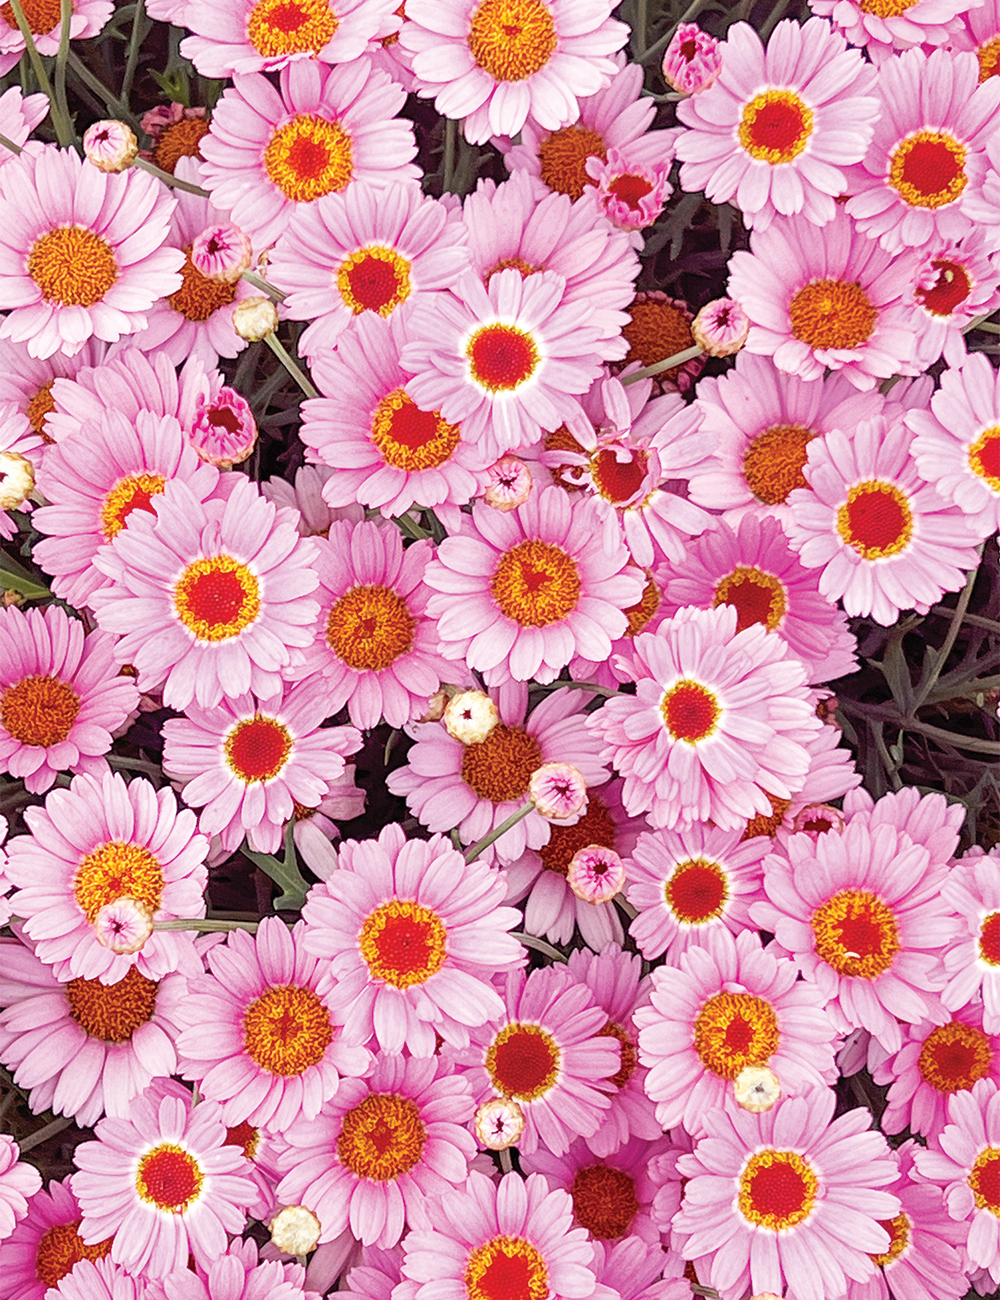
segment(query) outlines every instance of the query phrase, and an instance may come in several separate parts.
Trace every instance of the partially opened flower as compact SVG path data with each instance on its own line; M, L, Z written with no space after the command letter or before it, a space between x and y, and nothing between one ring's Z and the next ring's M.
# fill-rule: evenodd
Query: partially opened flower
M911 288L910 297L914 323L917 329L916 356L918 364L931 365L944 355L950 367L962 367L966 356L964 333L973 319L992 314L1000 304L1000 267L994 254L994 242L988 230L978 227L960 241L940 239L927 245L923 251L925 259Z
M674 90L687 95L703 92L716 82L722 68L722 56L719 50L720 43L717 38L704 31L695 23L680 23L675 31L664 53L661 69L665 81Z

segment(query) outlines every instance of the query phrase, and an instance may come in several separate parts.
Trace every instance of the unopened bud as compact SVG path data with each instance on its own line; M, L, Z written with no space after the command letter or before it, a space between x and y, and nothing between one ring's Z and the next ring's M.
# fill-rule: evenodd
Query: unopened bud
M153 933L153 920L151 911L145 904L129 897L123 897L101 908L94 920L95 936L100 944L117 955L130 955L138 952Z
M529 783L528 795L535 805L535 810L544 817L557 820L565 820L574 816L583 810L587 801L587 786L583 774L573 764L552 762L544 764L532 773Z
M719 50L719 41L694 23L682 23L677 29L664 54L662 72L665 82L674 90L684 94L694 94L708 89L715 81L721 72L722 60Z
M444 710L442 720L448 734L465 745L481 743L487 739L499 721L499 713L496 703L485 693L473 690L460 692L451 698Z
M515 1100L498 1098L488 1101L480 1106L475 1115L475 1128L477 1137L483 1146L491 1150L505 1150L516 1144L524 1131L525 1123L524 1114Z
M793 820L793 832L806 832L814 836L830 831L840 834L844 830L845 820L843 814L839 809L827 804L811 804L797 812Z
M567 884L575 896L581 900L595 905L607 902L620 892L626 882L626 873L621 857L611 849L597 845L588 845L576 852L570 861L567 870Z
M442 688L429 698L425 712L417 721L424 723L438 721L442 719L450 698L449 693Z
M512 510L523 504L530 496L532 485L531 474L526 464L516 456L508 455L498 460L488 471L488 484L484 496L486 504L503 512Z
M250 405L241 395L225 385L214 399L199 404L190 435L191 442L200 459L224 470L247 459L256 445L258 429Z
M276 330L278 323L277 308L269 298L262 296L247 297L235 305L233 316L234 329L238 336L249 342L258 342Z
M126 123L111 119L96 122L87 129L83 137L83 148L88 161L100 170L109 173L120 172L132 166L138 155L138 143L136 135Z
M271 1240L274 1246L285 1254L302 1255L309 1253L317 1246L322 1230L321 1223L315 1214L305 1206L298 1205L285 1207L276 1214L270 1223Z
M20 506L33 491L35 485L34 466L23 454L9 450L2 450L0 454L0 509L11 510Z
M746 341L750 326L749 318L737 301L722 297L709 303L699 311L691 325L691 331L696 343L710 356L721 357L732 355L741 350Z
M206 228L193 240L190 255L193 268L208 279L224 283L234 283L252 266L252 248L250 239L239 227L231 223L221 223Z
M733 1084L736 1103L743 1109L753 1113L760 1113L771 1110L781 1096L780 1078L768 1067L763 1065L751 1065L744 1068L736 1077Z

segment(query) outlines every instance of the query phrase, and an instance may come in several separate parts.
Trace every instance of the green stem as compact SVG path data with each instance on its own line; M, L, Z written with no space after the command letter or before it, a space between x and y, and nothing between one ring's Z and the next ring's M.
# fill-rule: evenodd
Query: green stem
M503 1149L498 1152L501 1170L504 1175L513 1172L512 1160L509 1149Z
M967 613L964 617L965 622L973 626L995 633L1000 634L1000 622ZM954 613L948 607L937 605L930 612L946 616Z
M0 144L8 149L17 155L20 155L23 151L22 147L18 145L0 133Z
M1000 335L1000 324L992 323L984 319L975 324L975 328L981 331L996 335Z
M210 192L197 185L180 179L142 158L136 158L133 165L155 176L166 185L202 197L211 198Z
M970 571L965 585L958 598L944 642L937 653L933 669L915 696L911 711L915 714L924 702L937 682L959 634L972 594L979 568Z
M568 960L564 954L554 947L538 937L521 932L512 932L511 935L525 945L553 959L564 963Z
M52 593L47 587L38 582L34 578L6 553L0 553L0 588L11 589L32 600L50 598Z
M761 41L766 44L768 38L780 19L783 17L789 5L790 0L778 0L768 17L763 24L759 33Z
M72 125L62 111L34 40L32 31L25 17L20 0L11 0L13 14L18 27L25 41L26 51L40 88L48 97L50 104L50 112L58 141L61 146L69 146L74 142L75 136ZM68 28L64 22L65 38L68 42ZM61 4L65 10L67 0L61 0Z
M130 38L120 97L123 102L128 103L137 65L142 40L145 16L145 0L137 0L134 11Z
M54 91L60 114L66 122L70 124L70 139L67 143L73 143L75 139L75 130L72 126L72 120L69 110L66 89L67 60L70 46L70 25L73 11L72 0L60 0L60 18L61 26L59 47L56 57L54 83Z
M242 278L249 283L258 289L277 303L283 302L287 295L272 285L252 271L247 271L243 273Z
M559 680L543 685L533 683L532 690L552 691L563 689L577 689L584 690L610 698L619 694L618 690L601 686L590 682L572 681L564 681Z
M195 919L179 919L152 923L154 931L187 931L210 932L224 932L239 929L255 933L258 928L258 922L235 921L216 919L199 918Z
M628 385L648 377L652 377L683 364L702 355L704 350L696 344L670 357L645 367L626 376L621 377L620 382L624 385Z
M319 396L318 390L314 387L310 380L287 351L276 335L272 332L264 336L264 341L298 385L306 397L315 398Z
M125 103L110 91L71 48L67 58L68 67L79 77L81 81L103 101L107 110L114 116L127 122L137 133L142 131L138 120Z
M412 540L422 540L427 538L431 535L406 513L403 514L395 517L393 521L404 535L408 537Z
M680 25L692 21L707 4L709 0L693 0L689 7L673 26L668 29L655 43L638 56L637 63L644 64L662 52L667 46Z
M59 1117L29 1135L19 1142L20 1152L23 1154L70 1127L73 1121L67 1117Z
M513 813L465 852L465 858L467 863L474 861L492 844L510 829L528 816L533 811L535 806L533 802L529 801Z
M450 192L454 180L458 121L448 118L445 123L442 193Z

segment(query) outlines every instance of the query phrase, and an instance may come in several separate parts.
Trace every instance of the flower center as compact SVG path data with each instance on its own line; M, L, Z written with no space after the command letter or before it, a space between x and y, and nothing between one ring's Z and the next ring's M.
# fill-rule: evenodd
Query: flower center
M113 1236L92 1245L85 1244L78 1232L82 1219L55 1225L45 1232L38 1243L35 1260L35 1272L39 1281L46 1287L55 1287L82 1260L96 1261L107 1256L113 1243Z
M190 563L174 587L174 605L180 621L201 641L218 642L238 636L257 619L260 612L259 583L249 568L226 554L202 559Z
M916 4L919 0L857 0L858 8L863 12L884 18L901 16Z
M979 939L979 958L990 965L1000 966L1000 912L993 912L984 918L981 927Z
M493 276L506 269L515 269L519 271L523 280L534 274L540 269L533 266L521 258L516 256L501 259L483 275L483 284L487 289Z
M601 134L586 126L574 125L557 130L539 144L539 157L542 180L551 190L568 195L574 202L582 196L584 188L594 182L585 169L589 157L597 157L603 161L607 161L607 152Z
M609 1081L617 1089L624 1087L634 1072L637 1062L637 1055L635 1046L623 1027L609 1020L606 1025L598 1032L597 1037L613 1037L619 1042L621 1049L621 1065L615 1075L609 1077Z
M918 1066L922 1080L938 1091L947 1094L971 1089L977 1081L989 1074L993 1056L990 1038L981 1030L954 1019L948 1024L934 1028L925 1040L918 1059Z
M397 306L408 298L411 291L410 262L390 247L373 245L362 248L349 255L342 264L337 276L337 285L344 303L355 316L366 310L374 311L384 318L388 317Z
M42 436L46 442L51 443L52 439L46 432L46 416L55 409L55 401L52 395L53 379L41 387L29 401L26 411L27 416L34 432Z
M625 637L634 637L645 628L656 613L661 603L661 597L659 589L651 573L645 570L647 579L639 602L624 611L628 620L628 625L625 633Z
M983 1150L976 1159L967 1181L973 1193L977 1209L987 1209L1000 1218L1000 1148L990 1147Z
M983 478L995 492L1000 492L1000 426L994 426L984 430L970 446L968 452L968 461L973 472Z
M71 686L53 676L31 675L4 689L0 697L0 721L10 736L21 744L47 748L65 741L69 735L80 709L81 700Z
M174 1143L162 1143L141 1158L136 1175L136 1187L141 1199L165 1213L178 1214L189 1208L199 1197L205 1176L193 1156Z
M275 130L264 152L263 161L268 178L290 200L297 202L311 202L326 194L344 190L353 176L353 150L350 136L338 122L332 122L315 115L300 115Z
M561 1053L553 1038L538 1025L511 1022L498 1032L486 1054L485 1067L497 1092L520 1101L532 1101L542 1096L557 1083Z
M784 617L787 607L785 587L777 577L753 567L739 566L717 584L713 604L714 608L724 603L737 608L737 632L756 623L762 623L769 631L777 628Z
M345 1114L337 1141L337 1153L341 1162L359 1178L380 1182L391 1181L409 1172L420 1161L427 1135L417 1104L411 1100L395 1094L371 1094Z
M460 442L460 425L445 422L438 410L422 411L400 387L381 398L372 415L370 437L387 465L409 472L417 472L437 467L449 460Z
M209 121L204 117L184 118L166 127L159 136L153 151L153 160L157 166L173 175L180 157L201 157L200 148L200 141L210 130Z
M267 59L299 54L310 54L315 57L333 38L339 26L338 21L326 0L259 0L250 13L247 23L247 39L262 57Z
M770 814L758 814L753 818L748 820L746 828L741 838L740 843L759 836L773 837L782 822L790 806L790 800L776 797L768 792L764 791L771 804L772 810Z
M468 359L470 376L474 382L491 393L513 391L531 378L539 363L539 353L531 335L514 326L496 323L477 329L466 344L465 354Z
M869 1256L879 1267L885 1267L899 1257L906 1248L909 1241L910 1231L910 1221L906 1213L901 1213L892 1220L878 1221L880 1226L889 1234L890 1242L888 1250L882 1254Z
M277 777L282 770L291 752L293 741L287 729L275 719L257 714L240 722L229 732L224 747L227 765L238 778L247 784L270 781Z
M238 1125L227 1128L225 1145L232 1145L237 1146L242 1150L245 1157L250 1160L254 1160L259 1145L260 1131L245 1120Z
M357 671L383 671L411 649L417 624L403 597L390 587L378 585L361 585L349 589L332 607L327 618L326 635L327 644L347 666Z
M723 992L708 999L700 1009L694 1024L694 1047L706 1068L722 1078L732 1082L748 1065L764 1065L778 1048L780 1037L777 1017L769 1002L750 994Z
M44 233L32 246L28 259L28 273L34 280L44 300L62 306L92 307L103 299L118 279L118 267L113 250L106 241L91 230L75 226L63 226Z
M159 907L165 881L159 861L145 846L119 841L110 841L96 848L83 858L74 876L73 885L76 902L92 925L101 909L123 898L130 898L153 915Z
M805 427L793 425L778 425L765 430L752 439L745 451L743 461L743 473L749 489L757 499L768 505L784 504L793 489L809 487L802 470L808 459L807 447L815 434Z
M580 598L581 584L576 564L561 547L535 539L528 539L519 543L502 555L491 580L491 589L497 605L504 615L524 627L544 626L564 619L575 609Z
M486 739L466 746L462 761L461 776L479 797L496 803L511 802L521 799L527 792L531 776L542 763L541 751L535 739L521 728L513 728L497 723Z
M182 286L167 298L170 307L190 321L201 322L208 320L215 312L231 304L236 295L238 285L210 279L195 268L191 259L191 244L185 247L185 262L181 268Z
M623 1171L599 1163L579 1169L570 1190L576 1221L596 1239L615 1240L625 1236L639 1208L634 1179Z
M588 802L586 811L573 826L563 826L556 823L550 823L550 840L538 850L544 867L565 877L568 873L569 864L575 854L582 848L593 845L614 850L616 839L615 823L597 793L588 792Z
M641 200L653 190L653 184L645 177L638 174L626 173L615 178L609 185L609 192L629 209L638 210Z
M372 978L382 980L401 990L425 982L439 971L445 963L447 930L434 911L413 901L394 899L379 906L366 917L358 937L359 950L369 968Z
M129 1041L138 1028L152 1019L156 1005L158 983L141 975L135 966L130 966L124 978L114 984L106 985L97 979L75 978L65 986L71 1017L92 1037L113 1044Z
M955 311L968 297L972 289L972 281L966 268L960 263L947 259L934 259L931 267L939 273L936 283L929 289L917 288L914 292L914 297L929 314L946 318L951 316Z
M843 976L873 980L891 968L900 947L897 924L893 912L880 898L869 892L861 890L843 890L833 895L814 912L811 920L816 954Z
M665 725L674 740L684 741L693 745L705 739L714 733L721 710L718 700L706 687L692 680L683 679L665 693L660 706Z
M871 561L901 553L908 545L913 533L913 515L905 495L892 484L875 479L849 488L847 502L838 509L837 528L844 541L866 560Z
M823 278L805 285L794 294L789 306L791 331L794 337L815 349L856 349L869 340L877 322L878 312L859 283Z
M550 1295L548 1273L543 1255L524 1239L501 1235L473 1249L467 1260L464 1279L468 1300L545 1300Z
M668 302L648 300L633 303L629 310L630 321L623 328L623 334L629 345L626 364L638 361L645 367L663 360L691 347L694 341L689 322L682 311ZM664 372L663 377L675 381L680 369L676 367Z
M978 48L976 52L979 63L979 79L980 85L992 76L1000 75L1000 34Z
M687 925L702 925L722 915L729 896L726 874L719 864L705 859L696 859L679 863L664 886L664 895L666 903L680 923Z
M243 1018L243 1041L246 1052L257 1065L272 1074L286 1077L300 1075L321 1061L333 1038L333 1030L327 1008L311 989L289 985L270 987L248 1006Z
M473 14L467 43L477 65L497 81L521 81L536 73L547 64L558 47L558 39L553 19L548 7L540 0L482 0Z
M820 1182L810 1164L796 1152L768 1149L756 1153L748 1159L739 1180L738 1206L745 1219L752 1225L778 1231L796 1226L810 1217Z
M966 148L949 132L921 130L901 141L892 152L887 182L909 206L934 209L952 203L960 197L966 187L968 179L965 173Z
M643 486L647 477L649 456L647 452L640 449L622 448L627 454L623 461L618 458L619 452L611 448L602 448L591 458L591 471L595 487L602 497L616 505L625 505L633 499Z
M744 107L738 134L741 145L753 158L773 165L791 162L804 150L813 128L813 114L797 95L787 90L770 89L755 96Z
M21 6L24 17L33 35L48 35L61 20L61 7L60 0L21 0ZM0 7L0 14L9 27L17 31L17 23L12 4L6 3Z
M126 525L128 517L133 510L138 509L155 514L151 499L164 491L165 476L143 473L120 479L104 498L100 514L101 528L105 539L110 541Z

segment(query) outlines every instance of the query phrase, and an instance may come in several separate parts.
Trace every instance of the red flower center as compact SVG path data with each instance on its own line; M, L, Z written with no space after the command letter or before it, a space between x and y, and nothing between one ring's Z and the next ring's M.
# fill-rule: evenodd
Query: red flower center
M850 487L847 502L838 509L837 529L844 541L866 560L871 561L897 554L905 549L911 540L913 528L913 516L907 499L902 492L890 483L873 480Z
M339 270L337 280L340 293L345 303L355 315L367 310L375 312L385 318L411 294L410 263L391 248L373 245L358 250L347 258Z
M195 1159L187 1152L172 1143L164 1143L147 1153L140 1161L136 1176L136 1186L140 1197L160 1210L169 1213L182 1213L199 1195L203 1181L203 1175Z
M953 1021L948 1024L934 1028L926 1039L918 1059L918 1068L924 1081L938 1091L947 1094L971 1089L977 1081L989 1074L993 1056L990 1038L981 1030L959 1021Z
M638 209L640 200L652 191L653 186L644 176L633 174L625 174L616 178L609 186L609 191L631 209Z
M225 740L225 752L228 765L238 778L247 783L272 780L278 775L284 766L292 747L292 739L287 729L275 719L258 715L240 722Z
M673 739L695 744L713 734L721 710L716 697L701 684L688 680L680 681L666 693L661 703L661 710L665 724Z
M1000 966L1000 912L993 912L983 920L980 933L979 944L979 954L981 959L991 965Z
M497 1035L487 1052L485 1064L497 1092L521 1100L533 1100L548 1091L556 1082L560 1059L559 1047L546 1032L536 1025L513 1022L504 1027Z
M960 263L947 259L934 259L931 267L939 273L934 285L928 289L917 288L914 293L916 300L931 314L943 317L950 317L956 309L970 295L972 283L966 268Z
M373 976L402 990L424 982L442 968L446 958L446 929L435 912L413 901L395 899L378 907L365 919L358 938L359 949Z
M511 325L493 324L478 329L471 337L466 347L466 355L469 360L471 376L475 382L492 393L514 390L531 377L540 361L535 343L529 334Z
M728 888L725 873L717 863L702 859L685 861L678 865L664 887L665 900L679 922L690 924L703 924L721 914L728 898Z
M808 1217L815 1202L818 1185L817 1176L807 1161L796 1152L768 1149L751 1156L740 1178L739 1207L745 1218L755 1226L762 1226L774 1231L793 1227Z

